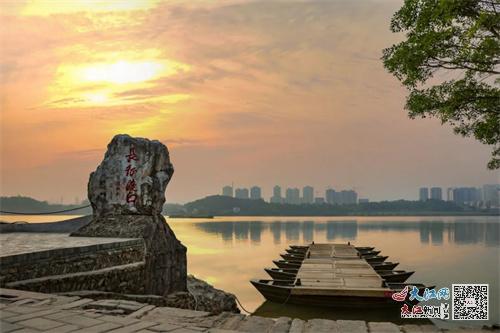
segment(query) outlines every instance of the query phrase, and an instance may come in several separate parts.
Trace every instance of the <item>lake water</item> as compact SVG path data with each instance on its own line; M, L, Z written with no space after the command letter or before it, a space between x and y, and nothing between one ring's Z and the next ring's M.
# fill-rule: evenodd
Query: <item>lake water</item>
M263 270L264 267L273 267L272 260L278 258L290 244L302 244L326 242L344 243L349 241L357 246L373 246L389 257L388 261L401 262L397 269L416 271L408 281L450 288L453 283L489 283L489 321L466 322L434 321L440 326L445 327L456 324L465 325L479 325L499 323L500 239L500 223L498 217L268 217L219 217L212 219L167 219L179 239L188 247L188 269L190 273L211 283L216 287L235 294L247 310L263 316L286 316L308 318L387 320L405 324L406 320L398 320L399 314L385 311L341 311L329 309L314 309L266 302L261 295L248 281L253 278L269 278ZM63 218L59 217L44 217L43 222ZM27 219L8 217L10 221ZM1 235L0 241L4 242L7 235Z

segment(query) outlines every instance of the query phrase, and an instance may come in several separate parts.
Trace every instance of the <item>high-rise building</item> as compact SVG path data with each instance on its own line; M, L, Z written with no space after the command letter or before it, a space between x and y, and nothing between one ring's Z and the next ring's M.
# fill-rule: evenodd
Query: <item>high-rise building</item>
M300 190L297 188L287 188L286 191L285 202L289 204L300 204Z
M314 203L317 204L323 204L325 203L325 199L322 197L317 197L314 199Z
M312 204L314 201L314 188L311 186L305 186L302 191L303 193L302 202L308 204Z
M429 198L429 189L427 187L423 187L419 189L419 200L422 201L427 201Z
M326 203L330 204L334 204L335 202L335 196L336 198L335 192L336 194L335 190L331 189L327 189L325 192L325 199Z
M250 190L250 199L257 200L262 199L261 188L257 186L252 186Z
M480 189L472 187L461 187L457 188L453 188L453 201L458 204L463 204L472 205L476 204L481 201L481 193Z
M447 201L453 201L453 188L449 187L448 189L447 187Z
M430 190L430 199L437 200L443 200L442 192L442 188L440 187L432 187Z
M270 202L273 203L282 203L283 201L282 195L281 192L281 187L277 185L276 184L273 188L273 196L270 198Z
M485 184L487 185L483 185L483 199L485 206L490 207L500 207L500 184Z
M222 190L222 195L224 196L233 197L233 187L231 186L224 186Z
M356 204L357 202L357 193L353 190L342 190L340 193L340 200L339 204Z
M235 191L235 197L241 199L248 199L249 197L249 192L247 188L237 188Z
M325 193L325 198L327 203L330 204L342 205L347 204L356 204L357 202L357 193L353 190L348 190L336 191L332 189L328 189Z

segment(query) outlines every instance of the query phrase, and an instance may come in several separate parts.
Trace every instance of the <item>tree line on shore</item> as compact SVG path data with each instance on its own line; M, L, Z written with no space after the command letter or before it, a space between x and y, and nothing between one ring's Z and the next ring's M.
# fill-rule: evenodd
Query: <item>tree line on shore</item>
M163 213L167 215L182 216L212 215L217 216L247 215L258 216L317 216L340 215L475 215L479 214L498 215L499 209L487 209L458 204L451 202L439 200L417 201L404 200L373 202L344 205L320 204L302 204L298 205L271 203L261 200L241 199L217 195L213 195L184 204L185 205L165 203ZM11 197L0 197L0 210L4 211L28 213L47 213L80 207L88 205L88 200L78 204L67 205L63 204L53 204L23 196L15 196ZM91 206L68 213L60 214L71 214L86 215L92 213Z

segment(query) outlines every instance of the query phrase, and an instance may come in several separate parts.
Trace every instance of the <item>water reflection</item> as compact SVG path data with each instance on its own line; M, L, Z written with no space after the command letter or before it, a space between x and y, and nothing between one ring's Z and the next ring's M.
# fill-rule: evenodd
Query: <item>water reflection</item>
M463 244L474 244L481 243L491 246L500 245L500 224L495 222L484 222L461 220L457 220L453 222L433 221L400 221L382 222L372 221L368 223L360 223L356 220L349 220L345 221L328 221L324 222L306 221L276 221L272 222L252 221L240 221L234 222L228 221L220 222L216 221L195 223L195 227L207 233L220 235L225 242L242 241L250 239L253 243L260 244L263 232L272 234L274 244L297 242L309 243L313 241L316 234L325 233L327 241L341 240L356 240L359 232L419 232L421 244L428 244L441 245L445 237L450 243Z

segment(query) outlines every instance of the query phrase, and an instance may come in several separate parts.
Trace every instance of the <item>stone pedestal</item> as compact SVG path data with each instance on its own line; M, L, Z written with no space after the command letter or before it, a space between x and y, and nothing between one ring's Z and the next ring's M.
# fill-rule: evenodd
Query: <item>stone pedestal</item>
M95 172L91 173L88 185L88 196L93 208L93 216L92 221L72 234L72 236L143 238L146 245L144 283L144 291L149 294L164 295L179 291L185 291L187 274L186 247L182 245L168 225L161 213L165 200L164 193L167 185L173 173L173 167L170 161L167 148L159 142L141 138L133 138L127 135L116 135L108 146L104 159L98 167Z

